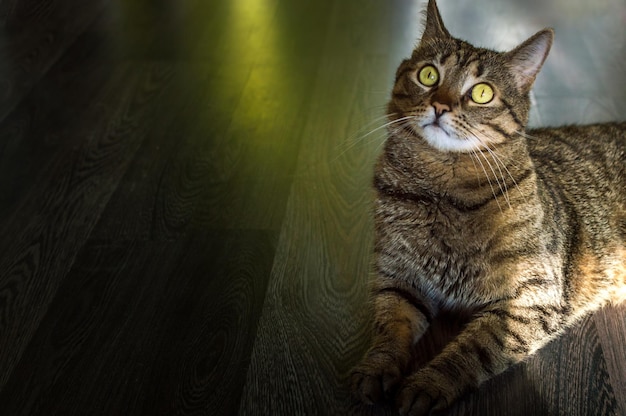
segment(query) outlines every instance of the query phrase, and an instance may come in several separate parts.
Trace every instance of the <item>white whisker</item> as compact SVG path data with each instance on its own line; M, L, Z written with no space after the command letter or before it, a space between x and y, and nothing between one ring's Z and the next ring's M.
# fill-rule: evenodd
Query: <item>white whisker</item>
M476 159L480 165L484 173L488 183L490 187L495 200L501 212L502 212L502 209L499 202L496 194L495 189L490 179L486 169L480 158L474 149L470 150L476 157Z
M484 144L485 149L487 150L492 157L495 163L499 164L505 170L507 174L511 179L514 185L524 200L527 201L526 196L522 191L517 182L515 178L510 171L496 150L491 148L486 144ZM521 166L511 161L509 161L512 165L516 167L520 167ZM493 140L493 137L483 132L488 138ZM470 131L473 136L478 138L474 132ZM504 181L504 174L503 179Z
M468 154L470 156L470 160L471 160L476 174L478 185L481 186L481 181L480 177L476 164L474 157L475 155L475 151L473 151Z
M337 148L346 145L350 148L356 143L358 143L365 136L358 133L356 133L346 138L343 143L337 144ZM382 115L371 120L367 123L361 128L358 130L361 132L366 129L373 125L377 125L380 121L388 118L387 114ZM367 135L368 134L373 131L368 131Z
M517 131L513 132L525 138L530 139L539 139L538 137L531 135L524 131Z
M500 158L498 158L494 151L489 147L488 143L486 143L476 134L472 130L468 130L473 136L491 156L498 170L499 175L502 180L503 185L501 185L496 174L486 157L483 151L481 153L489 165L493 172L497 182L504 197L510 209L511 206L508 194L508 187L504 175L502 171L501 166L508 172L511 177L510 173Z
M499 176L491 163L483 152L480 152L479 155L482 155L483 158L488 165L492 173L500 191L508 205L511 209L511 205L508 196L508 189L501 170L498 164L494 161L498 170ZM501 184L500 179L503 179ZM479 141L481 140L477 138Z
M496 159L492 158L498 170L499 176L493 166L489 161L485 155L484 152L480 151L480 154L488 165L494 176L494 178L502 195L503 195L510 209L511 207L510 201L508 195L508 189L507 184L502 171L499 164ZM487 151L491 151L487 143L486 143L476 134L472 131L470 126L466 124L466 129L472 136L480 145L482 149L486 149ZM480 161L479 154L474 152L477 156L478 160ZM494 191L494 195L497 201L497 198ZM485 175L489 176L485 170ZM503 179L501 184L500 179Z
M360 136L355 139L350 143L331 160L331 162L335 162L342 156L357 145L364 142L368 144L383 136L374 136L370 139L366 140L367 138L371 136L375 133L388 128L393 125L402 123L407 120L413 119L415 116L407 116L394 120L390 121L372 130L367 133ZM378 121L383 118L387 118L387 114L383 117L379 117ZM379 145L376 147L380 147L380 143Z

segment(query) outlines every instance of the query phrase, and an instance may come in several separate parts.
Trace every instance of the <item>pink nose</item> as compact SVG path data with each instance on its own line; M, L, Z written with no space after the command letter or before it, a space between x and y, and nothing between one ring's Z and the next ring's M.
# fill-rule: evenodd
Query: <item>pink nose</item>
M445 112L449 112L450 110L450 105L440 103L436 101L432 103L433 107L434 107L436 116L438 117L442 116Z

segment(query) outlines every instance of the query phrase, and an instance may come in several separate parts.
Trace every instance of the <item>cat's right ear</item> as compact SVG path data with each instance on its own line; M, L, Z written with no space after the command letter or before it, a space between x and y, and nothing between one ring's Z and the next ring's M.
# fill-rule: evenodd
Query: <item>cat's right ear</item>
M423 42L440 38L450 38L451 36L445 27L437 6L435 0L429 0L426 11L426 22L424 31L420 42Z

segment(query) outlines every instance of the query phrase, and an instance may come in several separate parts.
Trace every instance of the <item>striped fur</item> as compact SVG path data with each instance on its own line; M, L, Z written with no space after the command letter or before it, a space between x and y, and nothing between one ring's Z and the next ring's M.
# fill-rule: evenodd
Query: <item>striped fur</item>
M375 169L376 278L371 296L375 313L373 345L352 374L353 389L366 404L394 398L401 414L422 415L447 407L462 394L528 357L580 318L610 302L623 302L626 296L626 122L525 130L529 108L528 93L551 45L552 31L543 30L511 52L501 53L475 47L451 37L443 25L435 1L429 1L425 32L413 55L399 66L389 107L389 135ZM471 314L472 318L460 335L426 366L409 375L412 347L441 311ZM472 85L487 81L495 90L495 99L484 105L473 103L469 97ZM420 84L417 73L427 63L439 69L439 82L430 88Z

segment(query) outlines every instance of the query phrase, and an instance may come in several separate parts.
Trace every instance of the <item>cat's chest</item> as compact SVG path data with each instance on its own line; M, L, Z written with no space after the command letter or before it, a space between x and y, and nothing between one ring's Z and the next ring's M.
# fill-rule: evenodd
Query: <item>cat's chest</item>
M398 278L405 280L412 286L418 288L443 308L456 309L472 309L488 303L497 295L493 290L493 281L486 254L490 232L489 226L482 221L467 216L463 218L455 217L454 213L436 206L385 201L378 212L377 219L377 244L382 247L382 251L389 254Z

